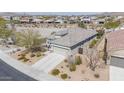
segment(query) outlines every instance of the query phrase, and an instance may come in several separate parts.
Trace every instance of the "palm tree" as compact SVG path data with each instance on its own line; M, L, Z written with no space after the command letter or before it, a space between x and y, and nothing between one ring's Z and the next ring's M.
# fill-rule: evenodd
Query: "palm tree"
M39 32L35 32L31 30L29 30L25 31L16 33L16 42L17 44L26 48L30 50L40 47L42 43L46 42L45 41L41 36Z

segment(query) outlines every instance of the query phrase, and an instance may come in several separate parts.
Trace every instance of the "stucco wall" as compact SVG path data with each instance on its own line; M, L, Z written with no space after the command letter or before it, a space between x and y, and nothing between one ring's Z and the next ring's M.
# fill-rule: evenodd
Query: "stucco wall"
M110 65L110 80L113 81L118 81L121 80L119 81L124 80L124 58L116 57L112 56L111 58Z
M110 66L110 81L124 81L124 68L116 67L114 66Z

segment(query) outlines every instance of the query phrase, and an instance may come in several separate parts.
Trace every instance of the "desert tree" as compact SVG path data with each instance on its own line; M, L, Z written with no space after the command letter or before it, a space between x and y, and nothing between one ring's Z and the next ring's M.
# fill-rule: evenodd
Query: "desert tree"
M33 32L35 31L29 30L27 30L22 32L18 32L14 35L16 35L16 44L23 47L27 48L27 49L32 51L33 50L38 49L40 46L41 48L41 46L45 41L44 37L43 39L41 35L38 31Z
M95 71L96 68L99 62L99 55L97 50L95 49L90 49L88 50L87 48L85 53L87 58L86 59L87 63L88 61L87 68L88 66L91 70Z

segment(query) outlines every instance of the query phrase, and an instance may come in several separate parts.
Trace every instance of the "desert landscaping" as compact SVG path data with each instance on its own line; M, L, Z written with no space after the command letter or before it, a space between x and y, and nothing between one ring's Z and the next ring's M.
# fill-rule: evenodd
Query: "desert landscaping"
M99 63L96 68L95 71L91 70L88 66L88 64L86 60L86 56L82 55L81 56L80 54L82 63L80 65L76 65L76 66L75 70L71 71L70 69L70 65L67 61L66 59L65 61L60 63L60 64L56 66L54 70L56 69L59 70L58 73L59 71L58 75L55 75L56 77L63 78L60 76L64 74L65 76L64 80L73 81L80 81L78 80L83 81L108 81L109 79L109 66L104 64L103 62ZM52 72L51 70L50 75Z

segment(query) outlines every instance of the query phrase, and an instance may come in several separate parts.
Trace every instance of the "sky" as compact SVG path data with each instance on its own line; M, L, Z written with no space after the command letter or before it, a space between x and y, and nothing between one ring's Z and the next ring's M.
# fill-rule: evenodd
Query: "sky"
M2 16L7 16L5 15L9 16L13 16L24 15L32 15L30 16L37 15L61 15L66 16L79 15L95 15L103 13L101 12L0 12L1 17Z

